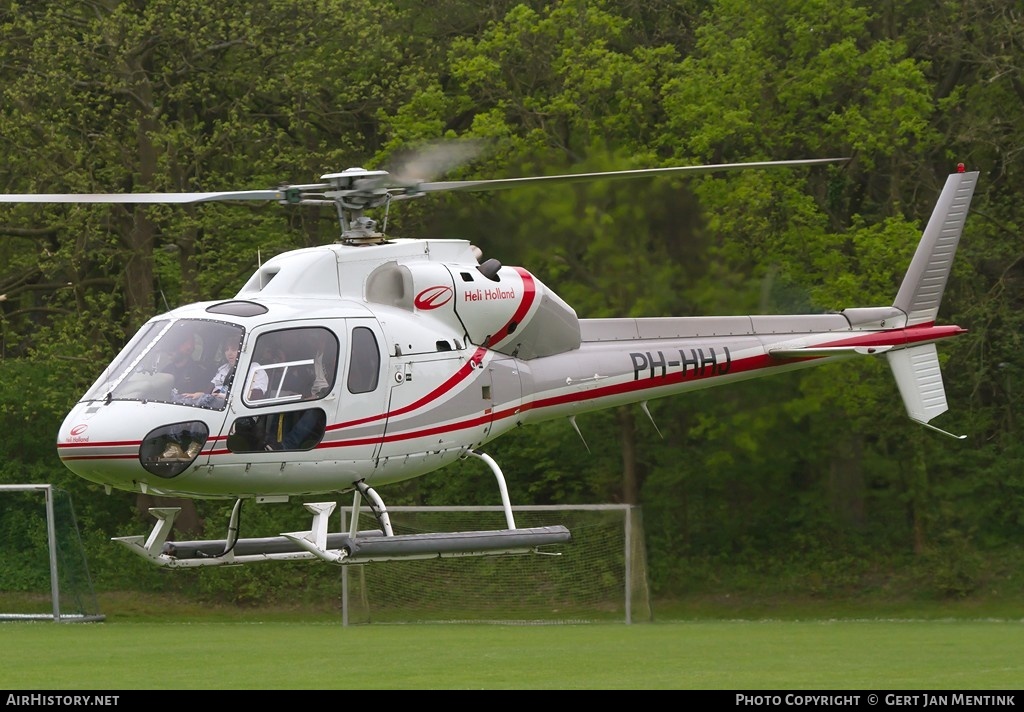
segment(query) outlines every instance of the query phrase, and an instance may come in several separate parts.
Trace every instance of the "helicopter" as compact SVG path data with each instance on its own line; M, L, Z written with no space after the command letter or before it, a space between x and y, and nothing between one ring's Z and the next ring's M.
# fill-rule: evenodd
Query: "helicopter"
M1 194L0 202L172 204L251 200L334 208L342 230L336 243L286 251L263 262L233 297L181 306L147 320L68 413L57 434L57 454L70 471L105 488L159 496L235 500L225 540L173 541L168 539L179 507L151 507L155 521L150 535L114 538L156 565L174 568L310 558L340 565L388 560L532 553L573 540L564 526L517 528L503 472L482 447L516 427L580 414L634 403L644 409L654 399L859 357L886 357L910 419L944 435L962 439L929 423L948 408L935 344L965 332L962 327L935 322L978 177L961 165L948 177L893 302L820 314L607 318L583 318L534 274L484 256L467 240L391 237L365 211L436 193L502 190L518 186L832 164L848 158L817 158L461 181L438 181L358 167L323 175L317 183L227 192L91 194ZM378 488L431 473L467 457L483 461L496 478L507 529L471 532L396 534ZM307 501L311 529L255 539L239 537L239 515L243 501L278 502L353 494L349 530L329 531L336 501ZM359 531L357 514L365 499L380 528Z

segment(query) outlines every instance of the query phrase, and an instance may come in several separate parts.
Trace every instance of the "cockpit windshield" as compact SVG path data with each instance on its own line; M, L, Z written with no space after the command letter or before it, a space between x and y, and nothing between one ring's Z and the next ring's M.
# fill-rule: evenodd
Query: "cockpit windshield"
M185 319L153 321L142 328L86 394L83 400L128 400L176 403L220 410L225 407L226 397L234 376L234 368L244 333L240 326L212 320Z

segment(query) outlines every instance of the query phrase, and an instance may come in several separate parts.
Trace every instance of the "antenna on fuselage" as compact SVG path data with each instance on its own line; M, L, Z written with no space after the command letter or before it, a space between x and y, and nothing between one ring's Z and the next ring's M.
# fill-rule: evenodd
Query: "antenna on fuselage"
M659 436L664 440L664 437L657 425L648 407L648 401L641 401L640 406L643 411L647 416L654 427Z
M572 426L579 436L585 447L588 453L592 452L591 451L584 438L581 431L576 422L576 416L574 415L568 418Z

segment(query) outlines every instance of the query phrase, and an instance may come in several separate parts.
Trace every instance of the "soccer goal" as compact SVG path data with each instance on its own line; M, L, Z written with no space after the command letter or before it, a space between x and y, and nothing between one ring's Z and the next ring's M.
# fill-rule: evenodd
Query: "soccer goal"
M516 528L564 525L571 531L571 542L543 547L545 553L460 557L423 560L388 561L342 567L342 604L343 624L442 622L479 622L541 624L622 621L628 624L652 619L642 520L639 507L611 504L567 506L513 506ZM395 534L492 530L508 528L502 506L425 507L396 506L387 508ZM360 515L359 529L375 529L378 525L371 512L365 508Z
M0 485L0 621L25 620L52 620L56 622L93 622L102 620L93 588L69 493L48 484L27 484L23 485Z

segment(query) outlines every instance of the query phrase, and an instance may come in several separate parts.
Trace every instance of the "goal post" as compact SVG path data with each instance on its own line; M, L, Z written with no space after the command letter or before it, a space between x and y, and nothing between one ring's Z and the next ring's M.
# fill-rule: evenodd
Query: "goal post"
M342 623L483 622L534 624L622 621L628 624L652 619L646 552L641 511L637 506L613 504L588 505L541 505L512 507L516 528L565 525L573 538L567 543L544 546L539 553L474 556L351 564L342 567ZM394 506L386 508L395 534L483 531L508 528L503 506ZM360 509L359 530L375 529L380 527L368 506Z
M25 620L52 620L56 622L101 622L105 617L100 613L69 493L50 484L0 485L0 574L0 621Z

